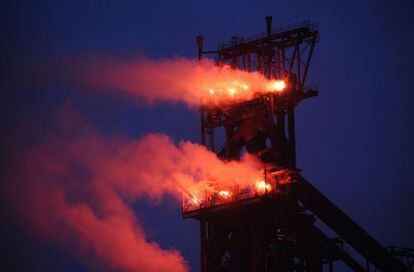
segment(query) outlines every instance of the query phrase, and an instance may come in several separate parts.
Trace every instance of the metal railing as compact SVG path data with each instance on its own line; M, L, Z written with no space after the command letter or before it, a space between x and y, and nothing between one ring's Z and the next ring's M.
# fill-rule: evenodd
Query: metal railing
M271 35L275 35L290 31L297 29L302 29L304 28L312 30L318 30L319 24L316 22L308 20L304 20L299 22L276 28L276 29L272 30ZM246 39L241 36L235 36L228 42L218 44L218 50L222 50L226 48L257 40L265 38L267 36L266 32L261 32L250 36Z
M235 202L246 199L267 196L273 196L279 199L289 199L289 188L288 184L292 183L292 171L287 169L280 170L279 170L265 174L265 179L261 181L258 181L250 185L241 186L239 185L223 186L219 184L217 187L202 192L198 195L184 195L182 199L182 209L183 213Z

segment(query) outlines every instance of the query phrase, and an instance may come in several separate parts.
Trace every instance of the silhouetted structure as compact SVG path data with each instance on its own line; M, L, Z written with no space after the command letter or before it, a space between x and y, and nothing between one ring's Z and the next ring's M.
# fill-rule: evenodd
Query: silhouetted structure
M213 271L320 271L326 266L333 272L333 262L340 260L354 271L366 271L376 268L382 271L410 271L408 267L394 257L391 251L384 248L357 224L299 174L296 164L294 109L302 100L317 96L317 86L305 86L313 51L319 35L316 23L305 21L275 30L271 30L272 17L266 17L267 32L247 39L240 37L233 37L229 43L221 44L213 51L203 51L203 37L198 35L199 59L205 54L215 54L218 65L228 64L237 69L262 72L270 79L284 79L288 85L283 93L275 93L259 94L251 101L217 105L202 105L200 109L202 143L218 154L223 160L237 160L244 149L270 164L275 165L274 169L268 169L265 178L272 188L261 195L254 195L236 190L231 200L218 202L212 196L206 196L206 202L191 208L183 205L183 217L200 220L201 248L201 268L202 272ZM314 224L318 218L341 237L332 240ZM346 243L368 261L362 265L346 250ZM220 129L224 130L224 144L215 146L215 132ZM394 251L409 259L411 251L394 248Z

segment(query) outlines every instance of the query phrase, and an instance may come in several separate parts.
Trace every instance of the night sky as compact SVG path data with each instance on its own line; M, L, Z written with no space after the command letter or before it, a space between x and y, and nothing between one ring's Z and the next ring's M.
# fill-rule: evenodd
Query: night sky
M140 55L155 59L177 56L195 58L197 51L195 36L200 34L204 35L206 49L214 49L216 45L235 35L247 36L265 30L264 16L273 15L273 26L281 26L306 19L319 22L320 42L316 47L308 81L319 85L319 97L303 102L297 109L296 130L298 167L303 169L303 175L382 244L414 247L414 181L412 171L414 148L413 74L414 52L414 6L411 0L395 1L129 1L8 1L1 3L1 96L0 100L1 136L1 173L6 172L10 163L8 151L42 135L48 128L48 119L66 103L70 103L84 119L102 131L104 135L124 135L135 139L149 132L161 132L169 135L176 141L184 139L199 141L199 113L181 104L166 104L144 105L115 94L85 94L81 90L56 82L44 85L37 82L34 70L52 57L95 54L131 56ZM41 241L29 232L23 221L16 217L7 201L1 201L0 247L3 271L90 271L90 267L72 253L51 243ZM168 199L159 205L149 204L144 200L135 203L134 207L151 239L167 248L174 247L180 251L194 271L199 271L199 257L198 224L194 221L181 219L179 202Z

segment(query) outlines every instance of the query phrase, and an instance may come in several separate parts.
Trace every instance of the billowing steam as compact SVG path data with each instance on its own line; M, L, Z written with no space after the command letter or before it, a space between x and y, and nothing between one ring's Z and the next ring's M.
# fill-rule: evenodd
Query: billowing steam
M133 203L139 199L158 202L168 195L180 200L183 195L196 201L204 190L209 190L218 183L224 186L231 185L254 186L262 177L259 162L248 156L238 162L224 162L200 145L188 142L182 142L176 145L165 135L150 134L138 140L129 140L122 138L106 138L71 114L63 114L61 131L43 139L42 143L32 148L16 151L15 160L7 176L3 178L6 194L18 213L38 236L61 245L86 261L92 255L95 263L117 271L139 271L156 272L169 271L180 272L189 270L186 262L177 250L161 248L156 242L149 241L132 207ZM218 103L234 100L250 99L257 92L283 91L284 82L270 81L259 74L234 70L227 66L218 67L210 60L199 61L181 58L159 60L137 59L132 61L107 58L73 58L62 70L56 69L57 62L42 69L37 82L47 84L53 71L64 71L63 75L58 72L55 81L75 80L88 90L117 92L140 101L151 103L160 101L185 103L191 107L196 107L201 103ZM219 195L226 199L231 193L227 191L218 191Z
M233 100L244 100L252 98L256 92L280 92L286 87L282 80L268 80L261 74L257 72L249 72L232 69L229 65L219 66L215 65L213 61L209 60L200 61L183 58L153 60L145 59L125 60L105 57L84 59L79 62L74 62L73 70L77 71L77 78L90 89L121 92L131 97L150 102L162 101L173 102L183 102L192 107L199 105L201 101L205 103L218 103Z
M208 187L212 182L237 183L250 183L260 177L257 163L251 157L239 162L224 162L203 147L189 142L182 142L176 146L167 136L154 134L145 136L139 140L129 140L122 138L104 138L95 130L79 121L70 114L63 114L61 131L49 137L35 147L17 152L16 161L5 178L5 189L17 211L39 236L67 248L83 259L93 256L97 263L116 271L170 271L181 272L189 269L184 259L176 249L162 249L157 243L147 241L145 232L131 206L139 198L158 201L168 194L180 200L182 194L191 194Z

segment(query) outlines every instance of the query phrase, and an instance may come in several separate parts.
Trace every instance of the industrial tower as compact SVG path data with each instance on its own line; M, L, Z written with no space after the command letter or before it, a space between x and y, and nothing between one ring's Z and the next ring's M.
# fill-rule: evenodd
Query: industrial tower
M410 261L413 252L408 249L394 248L390 250L385 248L300 175L300 171L296 166L295 129L295 107L303 100L317 96L318 92L317 86L305 85L314 49L319 40L318 24L310 21L305 21L276 29L271 28L272 17L266 17L267 32L247 39L240 37L232 37L230 42L218 45L217 50L207 52L203 48L203 36L197 36L199 57L200 61L204 54L215 55L217 65L229 64L235 69L261 72L269 79L282 80L286 81L286 90L281 94L274 93L257 95L249 101L210 106L203 103L200 108L201 120L201 142L223 160L237 160L244 150L275 167L264 170L264 178L269 187L260 195L234 188L232 197L219 200L215 195L206 193L204 202L193 205L183 200L183 217L200 220L201 252L201 272L220 271L322 271L326 269L333 271L335 261L341 261L354 271L411 271ZM314 225L319 219L340 236L334 239L329 238L321 229ZM345 245L349 245L365 259L363 264L347 251ZM215 143L216 135L223 135L224 143L219 145ZM404 263L402 257L409 262Z

